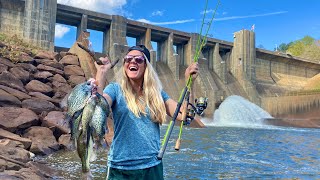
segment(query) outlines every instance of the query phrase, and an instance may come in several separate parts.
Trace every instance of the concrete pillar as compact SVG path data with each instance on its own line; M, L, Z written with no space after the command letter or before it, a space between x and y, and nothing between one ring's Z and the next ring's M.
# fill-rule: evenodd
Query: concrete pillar
M25 0L24 26L24 31L23 35L29 42L48 50L54 50L54 35L56 19L57 0Z
M213 51L213 67L212 67L214 71L224 83L227 83L226 78L226 62L220 55L219 50L220 52L220 46L219 48L220 44L218 43L216 43Z
M179 64L179 65L183 65L184 61L184 45L178 45L176 46L177 48L176 52L179 56L179 60L178 58Z
M113 15L112 18L111 26L109 32L109 38L108 43L110 48L109 53L110 57L112 57L117 56L115 48L122 46L127 46L126 33L127 24L126 22L126 18L123 17L118 15Z
M83 14L80 22L77 27L77 32L76 39L78 39L81 33L82 32L87 31L87 23L88 19L87 15Z
M110 43L109 45L110 41L110 27L108 27L103 33L103 42L102 53L107 54L109 54L110 48Z
M260 99L257 92L254 84L256 79L255 72L256 53L255 50L255 36L254 32L247 30L241 30L241 31L234 33L234 46L232 52L232 61L230 64L230 69L232 73L241 85L247 94L251 101L260 106Z
M185 48L184 58L185 56L184 61L184 65L187 66L191 64L194 60L194 56L196 52L197 41L198 41L199 34L193 33L192 32L191 37L189 41L187 45L186 43L184 50Z
M147 28L146 32L141 36L137 38L137 44L142 44L146 46L149 50L153 49L151 43L151 29L149 28Z

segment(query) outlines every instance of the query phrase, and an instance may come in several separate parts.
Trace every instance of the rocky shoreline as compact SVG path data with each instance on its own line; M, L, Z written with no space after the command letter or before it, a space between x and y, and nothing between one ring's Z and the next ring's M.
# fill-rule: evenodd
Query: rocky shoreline
M66 52L56 53L52 52L43 51L32 57L25 52L18 62L14 63L9 59L0 57L0 115L1 119L0 124L0 179L49 179L53 176L55 176L55 172L42 163L36 162L34 156L45 156L61 149L69 148L70 144L68 132L69 132L68 123L64 121L65 109L64 99L74 86L85 81L84 73L80 66L78 58L76 55Z

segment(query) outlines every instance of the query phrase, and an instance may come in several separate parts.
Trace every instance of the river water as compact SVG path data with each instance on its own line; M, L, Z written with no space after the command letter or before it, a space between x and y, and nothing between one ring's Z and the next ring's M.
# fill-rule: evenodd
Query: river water
M163 158L165 179L237 179L241 178L245 179L250 178L258 179L279 178L320 179L320 133L319 129L305 129L283 128L267 126L264 128L226 127L212 127L200 129L187 128L183 130L181 148L178 152L174 150L175 139L178 133L178 127L175 127L166 151ZM70 152L62 151L46 158L51 165L62 172L63 179L78 179L81 175L81 164L75 152ZM107 158L106 152L102 152L98 154L98 161L92 162L91 167L94 179L103 179L105 176L105 170ZM167 127L163 125L162 130L163 135Z
M163 158L165 179L169 180L180 179L294 179L320 179L320 129L312 129L283 127L279 127L263 124L263 118L270 118L271 116L263 110L241 98L234 96L223 102L215 113L215 119L202 119L207 128L198 129L185 127L183 131L180 151L174 151L175 141L178 135L179 127L175 127ZM80 161L75 152L66 151L62 151L49 156L45 160L56 169L62 172L61 178L56 177L53 179L79 179L81 176L81 166ZM106 171L107 152L100 152L96 161L92 162L91 169L94 179L105 179ZM161 126L161 133L163 137L168 126Z

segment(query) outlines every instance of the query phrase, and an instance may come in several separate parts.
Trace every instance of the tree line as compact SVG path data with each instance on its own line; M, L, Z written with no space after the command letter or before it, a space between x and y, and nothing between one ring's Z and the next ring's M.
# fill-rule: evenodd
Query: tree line
M289 54L293 56L297 56L303 58L308 59L315 62L320 63L320 40L316 40L316 39L312 37L307 35L301 39L287 43L281 43L276 49L275 47L275 51L279 51L284 53Z

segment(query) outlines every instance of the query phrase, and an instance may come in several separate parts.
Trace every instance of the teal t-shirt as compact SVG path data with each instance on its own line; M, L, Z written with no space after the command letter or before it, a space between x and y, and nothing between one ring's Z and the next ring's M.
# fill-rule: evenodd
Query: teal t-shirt
M104 93L108 94L111 98L113 102L111 106L113 114L114 126L114 136L113 141L110 148L108 159L108 166L114 168L126 170L134 170L147 168L152 167L158 165L161 161L156 158L160 149L160 128L158 123L154 123L149 115L149 111L147 109L147 116L141 115L140 118L136 117L128 108L120 86L118 83L111 83L104 89ZM169 99L169 97L166 92L162 91L161 94L164 102Z

